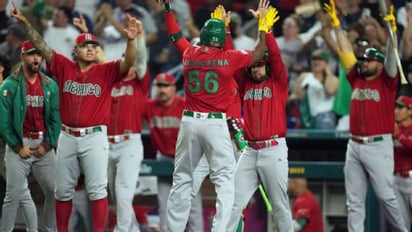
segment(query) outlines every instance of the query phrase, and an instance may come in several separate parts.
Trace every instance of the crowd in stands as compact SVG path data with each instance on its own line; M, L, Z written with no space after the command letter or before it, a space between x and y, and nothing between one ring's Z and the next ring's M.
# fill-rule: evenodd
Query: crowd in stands
M348 122L350 90L337 54L335 37L326 14L322 9L322 0L277 0L270 3L279 10L280 20L273 29L289 76L288 128L299 129L335 129L348 131ZM113 60L121 57L126 44L121 32L127 22L124 14L130 14L143 22L149 57L147 61L153 79L160 72L175 70L181 61L180 55L174 48L166 31L162 8L156 0L90 0L86 1L66 0L15 0L16 4L22 6L22 10L36 28L44 37L47 43L58 52L70 57L75 39L80 32L73 24L73 18L84 17L88 31L95 34L103 47L108 60ZM252 25L256 23L248 9L256 7L257 1L249 0L236 1L232 0L174 0L173 5L177 20L185 36L195 42L199 35L200 28L206 20L210 18L210 12L219 4L223 4L231 13L231 22L230 27L235 49L250 49L254 47L257 33ZM347 0L336 1L340 20L343 28L359 54L363 54L364 49L371 46L384 51L388 36L388 32L379 12L378 0ZM26 39L23 28L9 16L10 1L0 1L0 80L6 77L19 63L20 45ZM412 23L408 23L412 17L412 0L394 0L398 26L399 52L404 72L408 80L412 82ZM406 94L411 88L407 84L399 90Z

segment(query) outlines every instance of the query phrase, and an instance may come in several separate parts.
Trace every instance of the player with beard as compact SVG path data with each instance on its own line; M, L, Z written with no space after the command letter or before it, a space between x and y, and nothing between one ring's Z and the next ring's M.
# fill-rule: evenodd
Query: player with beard
M26 214L28 231L37 231L37 217L36 208L28 189L27 176L32 173L43 191L45 198L42 216L41 231L56 231L54 195L55 151L59 134L61 129L58 89L56 82L39 70L43 59L39 53L29 41L24 41L21 46L21 56L22 64L20 68L9 76L1 86L0 107L0 114L3 118L0 122L0 131L7 144L5 156L6 164L6 194L2 210L1 225L1 231L12 231L13 229L18 207L22 205Z
M407 231L399 209L393 186L394 156L392 134L394 130L394 107L398 82L395 49L388 40L386 50L386 56L380 51L374 48L367 48L364 53L363 60L357 61L351 44L349 40L341 29L334 2L331 0L329 4L324 4L324 9L328 13L337 38L339 55L345 68L349 70L347 78L352 88L350 107L350 138L348 142L344 171L346 196L348 211L348 231L364 231L365 209L365 203L368 187L368 182L370 181L375 193L385 212L386 217L391 227L396 231ZM392 6L383 19L391 23L393 31L396 31L396 22Z

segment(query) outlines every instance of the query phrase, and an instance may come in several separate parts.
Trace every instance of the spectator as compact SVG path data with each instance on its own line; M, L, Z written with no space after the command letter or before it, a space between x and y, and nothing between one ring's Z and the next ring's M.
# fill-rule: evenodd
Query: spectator
M406 226L409 228L412 222L411 214L412 208L412 204L411 200L412 194L409 188L412 182L412 158L410 155L412 152L412 98L405 95L400 95L397 99L395 107L395 130L393 135L394 139L394 159L395 163L394 174L395 174L394 181L395 191L399 204L400 211Z
M6 37L6 41L1 44L0 46L0 50L9 60L10 61L11 69L14 70L20 62L21 46L21 45L26 38L24 30L21 25L17 24L11 24L8 28L8 32Z
M252 38L245 34L244 33L242 26L243 26L241 17L238 13L234 12L233 11L230 15L231 21L229 25L230 25L230 30L231 32L234 49L245 49L247 50L253 48L256 43L256 41Z
M52 20L48 21L48 24L44 32L44 38L51 48L62 54L67 57L72 57L73 47L75 43L75 38L79 35L79 31L70 23L71 17L71 12L69 8L61 6L54 10Z
M306 179L302 178L290 178L288 184L288 194L293 201L292 208L292 215L294 222L294 231L307 232L323 232L323 221L321 209L319 204L316 198L312 192L308 187Z
M127 25L127 19L126 14L129 14L142 22L145 29L145 35L146 43L149 47L157 38L158 29L152 17L146 9L132 3L132 0L116 0L117 7L113 9L111 5L107 3L102 4L96 18L95 29L96 33L102 40L102 41L106 56L109 61L118 59L122 56L122 52L126 45L125 38L123 35L123 30Z
M12 231L14 224L19 203L31 203L31 213L25 216L37 219L36 208L27 189L27 176L32 172L41 187L45 196L45 201L42 214L41 230L48 231L56 231L54 196L55 166L55 150L61 127L58 98L58 87L55 81L40 71L42 59L38 51L28 40L22 43L21 51L22 67L15 73L7 78L1 86L0 107L0 114L2 118L0 125L0 131L7 144L5 157L6 163L6 194L2 210L1 225L1 231ZM26 106L23 110L15 111L22 106ZM25 196L27 200L22 202Z
M62 6L63 6L70 10L71 14L70 15L69 23L73 24L73 20L76 18L84 17L82 18L84 19L89 33L94 33L94 27L93 22L90 17L90 15L89 15L84 12L82 12L86 10L84 8L83 10L83 11L78 10L75 9L76 5L76 0L61 0L63 1ZM81 32L80 30L79 28L79 32Z
M309 72L305 72L300 75L288 100L293 100L296 98L300 99L300 115L302 128L315 129L334 129L336 125L336 117L332 109L335 96L338 89L338 79L332 72L329 65L330 55L327 51L319 49L313 52L311 58L311 69Z

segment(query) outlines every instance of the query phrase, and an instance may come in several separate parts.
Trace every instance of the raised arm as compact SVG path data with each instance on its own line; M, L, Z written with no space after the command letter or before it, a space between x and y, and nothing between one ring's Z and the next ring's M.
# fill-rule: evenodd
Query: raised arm
M397 42L397 35L396 37L397 26L396 19L394 15L394 7L392 4L389 9L389 11L386 16L382 19L390 24L390 28L387 29L392 31L390 31L389 39L388 37L387 41L386 52L386 57L384 65L386 71L389 75L391 77L396 77L398 69L397 63L397 59L399 59L397 49L398 49ZM398 67L401 68L403 67Z
M356 64L357 60L352 46L350 40L349 40L340 26L340 22L337 15L334 0L330 0L329 4L325 3L322 8L329 14L331 24L334 29L337 38L337 42L338 48L337 48L339 56L342 62L342 63L346 70L349 70Z
M258 7L256 11L250 9L250 11L254 17L258 19L258 28L259 34L257 44L255 48L252 52L252 60L251 65L252 65L260 61L263 57L266 45L266 35L271 29L275 22L279 21L278 11L274 8L270 6L268 0L260 0Z
M233 40L232 42L230 27L229 28L230 20L230 12L226 12L225 7L224 9L223 5L220 5L215 8L215 9L211 14L211 18L218 19L224 22L225 23L226 31L226 38L225 43L223 47L224 50L234 49Z
M184 37L180 27L177 22L174 14L171 9L171 6L169 0L160 0L159 2L161 3L164 9L164 15L166 23L166 28L171 40L178 51L181 54L189 47L191 46L191 43Z
M128 19L128 23L127 27L124 31L127 41L124 58L121 61L119 65L120 65L120 73L124 73L128 71L130 67L134 65L137 53L136 45L136 41L135 41L138 36L138 35L142 33L143 27L141 22L135 18L127 14L126 16Z
M31 24L27 19L17 7L14 2L13 0L12 3L12 8L10 14L10 16L16 18L23 26L26 32L26 34L28 38L36 48L44 59L45 59L47 63L51 63L53 55L53 51L48 45L43 38Z

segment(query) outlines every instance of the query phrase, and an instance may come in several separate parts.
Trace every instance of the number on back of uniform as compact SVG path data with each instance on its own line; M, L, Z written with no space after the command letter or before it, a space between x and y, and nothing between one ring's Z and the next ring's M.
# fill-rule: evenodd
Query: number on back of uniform
M219 84L217 80L219 78L218 74L214 71L207 71L204 76L203 81L203 83L201 83L201 79L199 75L200 71L198 70L191 70L189 71L188 72L188 77L189 85L188 90L193 93L197 93L198 92L202 89L207 93L212 94L217 92L219 88Z

